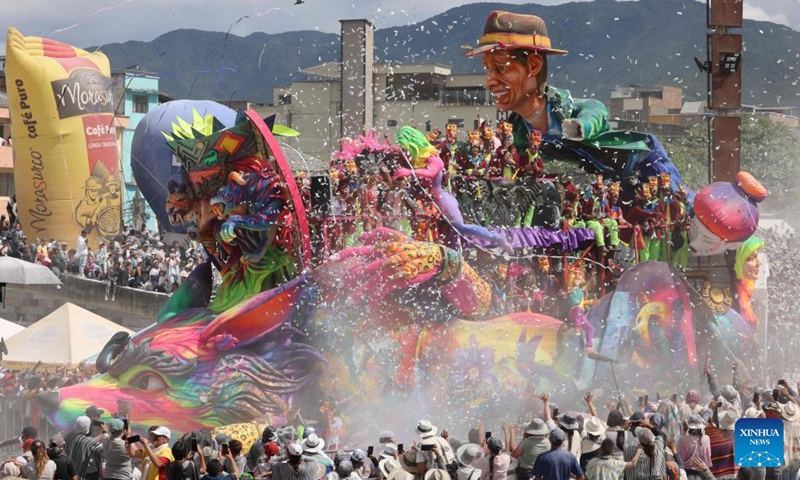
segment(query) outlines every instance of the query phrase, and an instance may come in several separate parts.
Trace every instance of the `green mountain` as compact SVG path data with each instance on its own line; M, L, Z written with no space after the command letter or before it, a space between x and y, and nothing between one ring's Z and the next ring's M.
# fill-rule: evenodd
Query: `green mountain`
M481 71L480 60L464 58L462 45L475 45L489 11L498 9L537 14L545 19L554 45L571 51L568 55L550 58L551 83L562 88L568 88L577 96L595 96L605 101L614 85L640 85L673 84L685 86L685 100L704 99L706 78L696 67L693 57L705 58L705 4L692 0L648 0L630 1L596 0L551 6L532 4L477 3L460 6L416 24L377 30L375 37L375 61L416 62L434 62L452 65L454 73ZM338 35L309 31L275 34L255 33L246 37L194 30L175 30L148 42L130 42L102 46L114 68L137 67L161 75L163 92L177 98L272 102L272 87L304 78L298 70L321 63L340 59ZM743 74L743 103L770 106L800 106L800 90L797 86L800 67L800 33L779 24L746 20L740 32L744 37Z

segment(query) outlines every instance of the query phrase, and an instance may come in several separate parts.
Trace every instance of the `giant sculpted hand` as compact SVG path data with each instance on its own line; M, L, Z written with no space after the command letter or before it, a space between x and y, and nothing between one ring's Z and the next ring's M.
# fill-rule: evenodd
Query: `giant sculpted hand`
M477 316L485 313L491 300L491 290L488 284L477 276L470 266L463 262L461 255L456 251L434 243L414 241L402 233L384 228L378 228L361 236L360 240L363 245L344 250L332 256L320 270L321 283L347 294L346 304L351 305L366 303L368 307L375 307L391 293L424 284L440 290L444 299L465 316Z

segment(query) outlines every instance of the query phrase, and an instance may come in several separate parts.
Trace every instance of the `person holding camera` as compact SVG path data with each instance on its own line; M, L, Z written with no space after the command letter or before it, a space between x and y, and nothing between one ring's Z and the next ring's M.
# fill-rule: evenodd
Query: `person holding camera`
M124 421L115 418L102 425L103 435L101 442L103 453L106 461L103 471L103 480L130 480L133 476L133 469L131 461L132 452L130 443L126 440L128 432L126 432Z
M159 426L149 433L152 440L152 447L148 440L140 437L137 441L143 446L142 455L143 459L142 464L142 480L166 480L166 468L169 463L175 460L169 445L169 441L171 437L171 432L167 427Z

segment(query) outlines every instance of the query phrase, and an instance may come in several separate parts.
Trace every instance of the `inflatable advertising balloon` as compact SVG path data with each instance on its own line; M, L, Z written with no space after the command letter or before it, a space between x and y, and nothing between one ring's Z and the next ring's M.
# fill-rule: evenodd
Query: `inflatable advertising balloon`
M112 96L109 60L101 53L92 53L58 42L37 37L26 37L14 28L9 28L7 38L6 69L10 114L13 119L12 136L15 158L15 184L19 216L23 229L32 236L72 241L85 229L96 246L100 239L111 240L120 230L122 215L121 177L114 123L115 101Z

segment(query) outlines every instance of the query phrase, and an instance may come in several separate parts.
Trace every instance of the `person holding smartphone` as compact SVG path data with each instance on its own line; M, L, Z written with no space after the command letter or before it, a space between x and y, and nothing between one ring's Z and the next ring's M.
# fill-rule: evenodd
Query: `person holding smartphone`
M104 434L101 443L104 456L106 461L103 470L103 480L128 480L132 478L133 474L133 469L131 461L132 452L131 446L124 438L126 434L124 423L121 419L113 419L103 425Z
M152 445L145 437L140 437L139 442L143 446L142 480L158 480L166 477L166 467L170 462L174 461L174 457L170 448L169 444L171 433L167 427L159 426L152 431Z

